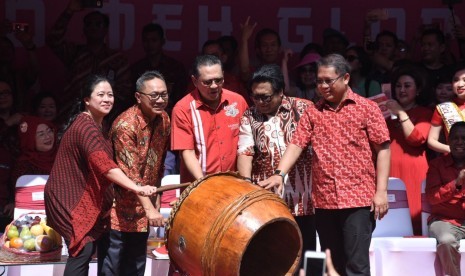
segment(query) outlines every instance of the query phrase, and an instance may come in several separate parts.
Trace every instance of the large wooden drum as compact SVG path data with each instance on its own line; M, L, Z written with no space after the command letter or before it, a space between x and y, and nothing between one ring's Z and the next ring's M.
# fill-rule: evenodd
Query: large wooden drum
M300 259L302 240L299 228L284 201L274 194L244 180L239 175L232 173L220 173L207 176L191 184L181 195L180 199L174 207L171 213L166 230L167 244L170 258L174 265L184 273L190 275L284 275L291 274L297 269Z

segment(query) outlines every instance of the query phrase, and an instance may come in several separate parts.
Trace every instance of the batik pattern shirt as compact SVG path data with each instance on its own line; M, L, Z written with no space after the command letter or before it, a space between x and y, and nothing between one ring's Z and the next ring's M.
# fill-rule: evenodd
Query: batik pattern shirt
M303 99L288 97L284 97L280 106L274 116L262 114L254 107L250 108L242 115L238 146L238 155L244 155L253 156L251 177L253 182L256 183L272 176L294 134L301 117L309 106L314 106L311 102ZM293 215L297 216L313 214L313 208L311 198L311 147L307 146L304 150L294 166L289 172L285 179L283 197Z
M323 100L317 103L314 108L308 108L300 120L298 128L292 139L291 143L303 148L311 144L313 149L312 168L312 197L315 208L330 209L339 209L371 206L376 186L375 153L371 146L380 145L390 141L388 129L384 118L377 104L354 93L349 88L345 98L335 110Z
M114 146L116 162L126 175L137 184L142 186L149 185L159 187L163 176L164 166L164 157L168 148L170 133L170 121L167 113L164 112L151 121L147 118L143 116L139 107L136 104L124 112L116 119L111 130L111 135ZM112 229L124 232L144 232L148 231L148 221L143 207L139 201L136 194L119 186L115 186L115 198L111 213L111 225ZM156 197L151 197L152 203L156 207Z

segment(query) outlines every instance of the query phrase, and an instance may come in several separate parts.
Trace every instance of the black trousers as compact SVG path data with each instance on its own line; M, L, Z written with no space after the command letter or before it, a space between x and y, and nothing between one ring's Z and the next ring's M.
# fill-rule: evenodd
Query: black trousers
M92 257L97 250L98 266L98 273L100 276L100 271L102 266L100 260L104 260L103 259L105 255L103 248L105 244L105 236L100 239L96 241L87 243L77 256L73 257L68 257L63 276L88 276L89 272L89 264L92 259ZM69 245L69 241L65 241L66 244Z
M109 245L103 261L101 275L111 276L116 275L139 276L144 276L145 271L147 252L147 241L149 232L122 232L115 230L111 230L109 236Z
M375 223L374 216L369 207L363 207L359 208L339 209L315 209L315 221L320 241L322 252L327 248L331 249L332 260L337 272L342 275L370 275L369 253L369 249L371 241L371 235L375 227Z
M303 245L301 254L300 265L299 267L303 268L303 259L305 251L312 250L310 251L315 251L316 249L316 237L315 220L315 216L313 215L309 215L305 216L293 216L296 221L298 225L301 232L302 236Z

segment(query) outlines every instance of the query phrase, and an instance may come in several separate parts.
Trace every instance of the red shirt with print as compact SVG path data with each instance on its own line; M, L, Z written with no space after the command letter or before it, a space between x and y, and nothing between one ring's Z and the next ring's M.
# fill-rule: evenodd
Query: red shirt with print
M222 88L220 104L215 110L202 102L197 88L187 95L176 104L172 113L172 123L171 150L194 150L198 159L204 175L217 172L232 171L236 171L236 155L240 122L241 116L248 106L243 97L236 93ZM187 169L182 159L181 161L180 174L182 183L195 180Z
M377 104L354 93L349 88L346 97L337 109L333 109L323 100L313 107L309 107L301 119L297 130L291 142L303 149L311 143L313 151L312 168L312 198L315 208L330 209L338 209L371 206L376 187L375 164L375 152L370 149L372 144L380 145L389 141L389 134L385 120Z

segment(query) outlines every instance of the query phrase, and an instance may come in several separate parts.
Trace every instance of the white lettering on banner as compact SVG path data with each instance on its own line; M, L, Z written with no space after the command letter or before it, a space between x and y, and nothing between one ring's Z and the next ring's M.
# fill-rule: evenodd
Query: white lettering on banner
M341 30L341 8L331 8L330 15L330 27L336 30L339 30L342 34L345 31ZM316 41L320 41L322 40L318 40Z
M396 22L396 29L395 33L396 33L398 38L401 39L405 39L406 24L405 26L406 21L405 10L400 8L390 8L388 9L384 9L386 10L388 15L388 19L394 19ZM380 27L382 23L378 21L371 24L371 37L372 41L374 41L377 34L381 31ZM393 31L394 33L394 30L390 30Z
M389 18L393 18L396 22L396 31L392 30L396 34L399 39L401 39L405 40L406 38L405 32L406 28L406 16L405 9L401 8L390 8L392 9L388 9L388 12Z
M444 32L450 34L452 29L451 14L450 10L446 8L425 8L421 10L421 16L423 20L422 22L425 24L432 24L434 19L439 19L444 22L443 23L443 28Z
M313 34L313 27L309 25L298 25L294 28L297 35L303 38L298 42L291 42L288 35L290 33L289 20L297 18L311 19L311 8L281 8L278 10L279 26L279 33L281 37L282 43L284 47L289 48L298 53L308 42L312 40Z
M110 48L121 49L126 50L131 48L134 43L135 17L134 7L133 4L127 3L120 3L120 0L108 0L108 2L105 2L102 9L102 13L108 14L110 20L109 33L109 44ZM123 19L124 25L121 32L121 19ZM122 33L124 35L121 44L121 39L120 34Z
M154 22L158 23L164 28L166 41L163 48L164 50L175 51L181 51L182 41L170 41L167 34L167 30L181 30L182 24L182 20L169 20L166 18L170 15L181 15L183 9L183 5L154 4L152 8L152 12L155 17Z
M231 8L228 6L221 6L221 15L219 21L208 21L208 6L200 5L198 10L199 26L199 33L198 48L200 51L204 42L208 39L208 35L209 31L216 31L221 33L221 35L230 35L233 29L232 25L231 14Z
M39 47L45 46L45 7L43 1L39 0L20 0L22 1L14 0L6 0L5 5L5 17L11 21L15 22L16 20L17 11L21 10L24 11L33 11L34 15L34 23L30 24L31 32L35 34L34 39L35 44ZM20 42L16 40L12 34L11 37L16 47L21 46Z

